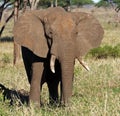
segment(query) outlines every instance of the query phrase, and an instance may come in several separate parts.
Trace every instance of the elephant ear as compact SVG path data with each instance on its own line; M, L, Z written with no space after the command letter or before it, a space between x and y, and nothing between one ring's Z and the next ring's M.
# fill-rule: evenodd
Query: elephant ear
M46 57L48 52L48 47L46 38L44 34L44 31L43 24L42 24L40 19L31 12L27 12L23 14L18 20L15 24L13 31L14 33L14 41L20 45L26 47L32 51L32 52L38 56L42 57Z
M81 12L77 13L73 12L75 13L72 13L73 20L75 20L76 26L75 31L77 35L76 38L76 45L77 43L76 48L77 46L76 51L77 49L76 56L77 58L80 57L84 56L90 49L94 48L99 46L103 37L104 32L103 29L99 23L98 20L97 20L91 15L90 14Z

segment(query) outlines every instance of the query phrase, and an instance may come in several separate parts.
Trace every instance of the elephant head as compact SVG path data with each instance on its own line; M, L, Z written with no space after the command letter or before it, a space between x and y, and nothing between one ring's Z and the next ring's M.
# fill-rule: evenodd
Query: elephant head
M28 12L21 16L15 25L14 29L14 33L15 41L22 46L24 46L30 49L35 54L41 57L46 57L49 50L51 55L51 59L50 63L52 72L55 73L54 64L55 66L55 59L58 59L61 65L62 85L62 90L61 101L63 104L67 104L72 94L73 75L75 58L77 58L84 67L88 70L90 70L89 69L82 60L82 57L92 48L99 46L101 42L103 35L103 30L101 26L97 20L91 15L86 13L69 13L65 11L61 8L59 7L55 7L57 8L49 8L46 10L40 11Z

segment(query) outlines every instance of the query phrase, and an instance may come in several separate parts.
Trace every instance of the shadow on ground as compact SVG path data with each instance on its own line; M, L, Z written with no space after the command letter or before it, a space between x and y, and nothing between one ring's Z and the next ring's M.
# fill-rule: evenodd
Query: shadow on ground
M0 42L13 42L13 37L11 37L5 36L7 37L2 37L0 38Z
M0 92L3 96L3 101L8 100L10 100L10 105L15 105L13 104L17 101L19 101L19 105L26 104L28 104L29 94L28 92L22 89L23 90L17 90L19 91L12 89L10 89L6 87L2 84L0 84Z

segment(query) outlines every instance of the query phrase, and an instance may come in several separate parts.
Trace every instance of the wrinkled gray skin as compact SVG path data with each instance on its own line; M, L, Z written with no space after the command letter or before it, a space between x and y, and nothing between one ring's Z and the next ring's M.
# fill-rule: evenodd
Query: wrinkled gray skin
M49 8L45 10L37 11L33 11L27 12L20 17L16 23L14 29L14 38L15 42L16 42L22 46L22 53L23 59L29 82L30 82L30 92L29 101L34 103L38 106L40 106L40 99L41 85L46 81L49 89L50 101L50 103L59 101L58 100L58 85L60 81L61 83L61 92L60 103L66 106L67 106L72 95L73 79L73 74L75 59L76 57L80 62L82 58L91 48L97 47L99 46L103 37L103 33L104 33L102 28L98 21L90 14L80 12L78 13L69 13L65 11L61 8L60 7L56 7L54 8ZM51 66L53 69L49 70ZM54 65L54 61L55 59L55 63ZM55 65L55 69L54 71L54 67Z

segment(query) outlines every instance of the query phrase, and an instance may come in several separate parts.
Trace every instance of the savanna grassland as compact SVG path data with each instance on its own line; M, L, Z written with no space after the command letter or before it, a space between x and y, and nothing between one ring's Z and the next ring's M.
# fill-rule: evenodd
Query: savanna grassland
M29 108L25 105L23 105L19 106L18 101L19 103L19 100L15 100L13 106L10 106L10 100L5 99L7 100L4 101L3 95L4 94L0 93L0 116L55 116L120 116L120 58L116 58L110 57L100 59L92 58L87 57L85 60L88 64L91 70L88 72L80 66L78 62L76 61L74 78L74 82L73 93L71 101L71 106L69 107L64 108L56 107L51 107L47 105L48 101L48 94L46 86L46 83L43 87L42 96L42 102L44 103L43 107L40 108L42 109L34 109L34 107ZM1 84L8 88L12 90L12 89L19 90L24 89L29 92L29 84L28 84L24 68L23 67L23 63L21 62L19 63L15 66L13 66L13 43L11 42L0 42L0 84ZM114 10L113 9L107 10L109 9L96 8L92 8L94 9L77 9L77 11L81 11L90 12L99 20L103 27L105 32L103 40L101 46L108 45L113 46L113 47L118 44L120 44L120 24L116 25L117 20L116 19L116 14ZM6 28L5 32L3 33L2 37L11 37L12 35L12 23L9 23Z

